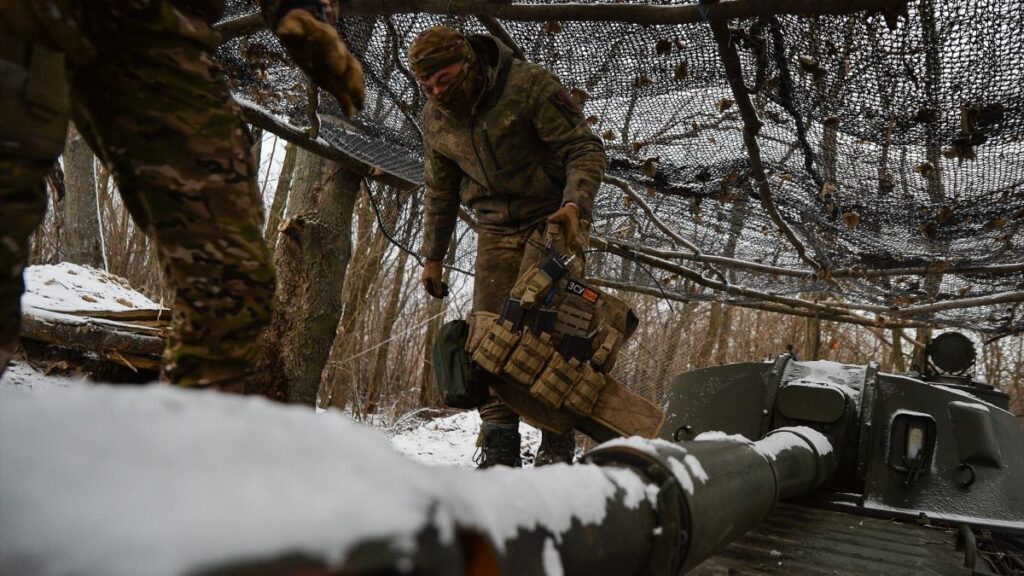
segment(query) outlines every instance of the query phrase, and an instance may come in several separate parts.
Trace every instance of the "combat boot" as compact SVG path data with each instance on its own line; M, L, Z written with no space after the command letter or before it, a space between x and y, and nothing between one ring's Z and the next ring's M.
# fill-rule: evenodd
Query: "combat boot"
M518 430L518 424L502 424L483 422L480 431L477 442L479 452L473 459L478 465L478 469L483 469L501 465L511 467L521 467L522 463L520 451L521 447L521 436Z
M535 466L541 466L559 463L571 464L574 458L576 443L574 430L564 434L547 431L542 431L542 439L535 462Z

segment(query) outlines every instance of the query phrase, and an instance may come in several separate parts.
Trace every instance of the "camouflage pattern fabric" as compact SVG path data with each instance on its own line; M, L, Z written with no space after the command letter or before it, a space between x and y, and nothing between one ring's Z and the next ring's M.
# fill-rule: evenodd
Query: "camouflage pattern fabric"
M541 67L514 58L510 50L491 36L470 36L469 41L483 72L483 88L473 116L461 117L447 114L437 103L429 100L423 112L426 200L422 257L442 260L454 230L460 202L473 210L482 230L506 234L526 230L543 220L566 202L573 201L581 208L581 218L590 219L591 206L605 170L604 146L590 128L574 99L553 74Z
M205 20L213 11L193 16L162 0L5 0L0 6L0 124L0 202L4 207L0 256L0 311L6 320L0 332L0 347L10 350L16 337L22 268L27 258L27 239L42 217L47 202L41 180L60 152L70 110L80 131L114 176L126 207L142 230L156 242L168 281L176 289L172 329L163 361L167 378L184 386L214 386L239 391L257 353L257 337L269 318L275 278L261 233L261 204L256 187L250 136L212 55L219 38ZM63 53L69 61L68 75L43 75Z
M499 314L517 279L529 268L547 256L545 232L547 227L545 222L528 229L514 234L499 234L484 230L479 232L475 272L472 313L487 312ZM513 410L494 396L491 401L478 409L482 421L496 423L518 423L519 417ZM588 226L583 224L580 236L574 245L567 247L556 245L555 249L565 254L576 255L569 267L569 274L575 277L583 277L585 258L584 254L588 238Z
M418 77L424 77L429 76L452 64L472 58L472 49L464 37L456 31L445 26L434 26L420 33L410 46L408 55L410 70Z

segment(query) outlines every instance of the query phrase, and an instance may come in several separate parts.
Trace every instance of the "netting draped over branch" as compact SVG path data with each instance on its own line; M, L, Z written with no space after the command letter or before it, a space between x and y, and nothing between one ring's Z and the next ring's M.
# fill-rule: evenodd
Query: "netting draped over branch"
M883 317L966 327L998 335L1024 331L1024 253L1021 236L1024 211L1024 2L913 0L897 21L892 12L816 16L776 15L727 21L728 40L738 54L743 86L761 126L756 138L772 203L807 257L801 260L793 242L765 208L743 138L744 123L709 24L646 25L622 22L500 21L527 59L550 68L586 101L583 109L608 150L610 178L597 198L593 234L614 251L591 254L587 273L613 285L665 292L679 298L781 303L807 313L819 305L859 322ZM345 18L338 26L367 71L367 109L351 125L341 122L334 102L321 97L321 139L394 179L415 184L422 181L421 134L418 125L423 99L406 67L405 55L411 38L430 25L444 23L469 33L486 31L479 18L409 13ZM236 83L237 94L293 124L306 124L304 80L265 30L226 42L219 55ZM420 239L421 194L405 194L375 186L381 224L397 242L414 251ZM449 263L461 270L472 270L473 242L462 241ZM231 2L228 11L234 17L253 11L246 2ZM689 2L647 2L661 6L693 5Z

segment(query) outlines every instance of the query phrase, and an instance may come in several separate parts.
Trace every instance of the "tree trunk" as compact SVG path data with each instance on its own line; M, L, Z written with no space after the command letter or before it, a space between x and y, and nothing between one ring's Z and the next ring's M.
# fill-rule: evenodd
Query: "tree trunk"
M343 408L353 390L357 391L357 399L353 399L355 409L365 411L366 384L362 368L367 358L352 358L366 339L360 338L368 306L367 295L381 265L378 255L378 239L374 237L374 214L368 192L364 189L357 211L355 239L356 243L345 288L342 314L338 323L328 362L322 376L322 398L332 398L330 405Z
M276 246L279 233L278 228L281 222L288 197L295 165L297 146L288 142L285 146L285 154L275 190L274 197L269 211L267 215L267 221L265 229L265 240L272 251Z
M915 344L913 348L911 363L911 370L923 373L928 371L928 361L927 352L925 346ZM926 345L931 343L932 337L932 328L917 328L915 339L918 342Z
M707 330L696 360L699 367L704 367L712 365L712 355L719 338L722 320L722 313L723 307L721 302L716 301L711 303L708 319Z
M902 342L903 332L902 328L894 328L892 331L892 336L893 340L891 353L892 355L890 367L891 370L896 373L901 373L906 371L906 365L903 354L902 347Z
M95 172L94 168L95 158L91 150L78 132L73 126L69 126L66 146L63 157L64 169L65 195L61 203L62 221L60 233L61 259L72 263L91 266L100 269L104 268L97 200Z
M821 320L818 318L806 318L805 323L806 329L803 350L798 351L798 357L804 360L819 360L821 353Z
M274 399L315 406L322 371L327 360L342 307L341 292L351 254L351 222L361 178L324 159L304 151L298 151L296 159L294 188L290 192L286 219L281 226L281 237L275 251L274 259L277 270L277 288L273 321L264 338L263 357L259 371L257 389Z
M390 286L388 299L382 318L380 334L381 344L374 354L373 368L369 374L367 396L367 407L376 407L388 381L389 372L387 362L390 351L390 341L398 318L408 257L408 253L401 251L398 256L394 276Z
M728 354L732 337L732 328L735 309L731 306L725 306L722 313L720 330L719 331L719 336L715 353L715 365L721 365L728 362Z

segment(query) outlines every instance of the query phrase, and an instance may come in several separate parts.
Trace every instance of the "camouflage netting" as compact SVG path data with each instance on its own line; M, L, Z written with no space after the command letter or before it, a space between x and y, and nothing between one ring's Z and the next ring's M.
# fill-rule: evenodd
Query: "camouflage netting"
M1020 233L1024 217L1024 3L991 0L919 1L891 29L882 14L816 17L781 16L730 22L747 86L763 126L758 138L771 192L779 211L824 274L802 261L758 199L742 137L742 124L709 25L652 26L591 22L502 22L529 60L553 69L567 86L589 93L584 110L607 145L610 175L626 181L666 226L707 254L802 271L790 276L725 265L713 269L685 258L661 256L708 278L778 296L841 300L861 305L906 306L1024 291L1024 248ZM421 15L345 18L339 28L367 70L367 110L347 129L335 119L338 109L328 96L321 97L321 138L401 179L418 184L422 178L419 112L424 100L404 65L408 43L423 28L442 22L471 33L485 31L477 18ZM237 94L298 126L306 124L304 82L267 31L227 42L219 55L237 82ZM593 234L635 249L693 253L666 233L619 187L605 183L597 201ZM668 269L660 270L604 252L593 254L587 268L591 276L688 299L721 299L736 303L755 303L765 298L704 289ZM1024 307L1014 302L922 313L914 319L1001 335L1024 331ZM392 187L376 186L374 194L382 224L398 244L414 251L419 246L422 193L400 194ZM904 268L1009 265L1009 272L927 275L891 272ZM448 262L459 270L472 271L474 246L470 232ZM250 3L229 2L229 17L252 12ZM843 276L849 268L883 274Z

